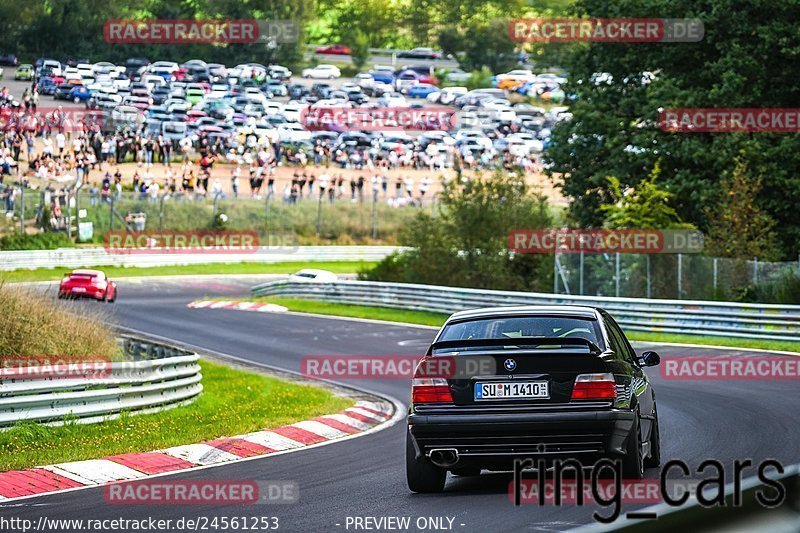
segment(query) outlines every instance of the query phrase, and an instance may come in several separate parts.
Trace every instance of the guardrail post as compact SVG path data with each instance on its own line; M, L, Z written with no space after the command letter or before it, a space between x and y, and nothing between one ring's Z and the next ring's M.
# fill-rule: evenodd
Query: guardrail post
M377 223L377 212L378 192L378 188L376 183L373 187L373 194L372 217L372 238L377 239L378 232ZM322 192L320 192L320 201L321 203Z
M678 274L677 278L678 284L678 296L677 294L678 299L682 299L682 254L678 253L678 270L677 274Z
M713 288L715 292L716 292L718 284L718 258L714 257L716 258L713 258Z
M616 251L615 256L615 296L618 297L620 296L620 253Z
M554 252L554 268L553 272L554 282L553 292L554 294L558 294L558 264L557 253Z
M580 255L580 261L579 284L579 295L584 295L584 252L585 251L581 250Z
M163 227L164 205L164 199L167 194L166 192L160 196L159 201L159 231L163 231Z
M320 236L322 227L321 209L322 205L322 191L320 188L320 193L318 199L317 211L316 232L318 236Z
M756 284L758 283L758 258L754 256L753 263L753 283Z
M20 235L24 235L25 231L24 224L24 215L25 205L24 201L25 195L25 188L24 183L20 180Z

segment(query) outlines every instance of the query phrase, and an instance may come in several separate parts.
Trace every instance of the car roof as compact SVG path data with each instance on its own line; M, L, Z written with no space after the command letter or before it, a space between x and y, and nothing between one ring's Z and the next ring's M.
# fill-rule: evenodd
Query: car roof
M473 319L523 315L530 316L567 316L591 319L597 319L598 313L596 308L585 306L546 306L536 305L534 306L515 306L493 307L473 309L457 312L452 315L447 322Z

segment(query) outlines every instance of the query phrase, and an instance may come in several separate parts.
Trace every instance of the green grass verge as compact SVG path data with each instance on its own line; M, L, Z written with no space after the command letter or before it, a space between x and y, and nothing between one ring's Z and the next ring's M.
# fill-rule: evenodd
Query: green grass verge
M374 267L375 263L363 261L342 261L340 262L287 262L270 264L260 263L244 263L222 264L217 263L155 267L128 267L106 266L91 267L104 271L109 278L113 279L122 277L145 276L194 275L255 274L289 274L304 268L313 268L326 270L339 274L350 274ZM73 269L59 267L50 269L18 270L0 272L0 282L22 282L58 280Z
M253 299L282 305L293 311L304 312L391 321L437 326L441 326L449 315L436 313L331 303L304 299L276 298L258 297ZM800 343L788 341L778 341L690 335L650 332L626 331L628 338L633 341L683 343L762 349L767 350L800 352Z
M364 306L332 303L314 300L289 298L255 297L249 300L273 303L284 306L293 311L359 318L365 318L377 320L392 321L434 326L441 326L449 315L440 313L394 309L381 307Z
M252 373L201 360L204 391L194 403L155 414L127 416L97 424L69 424L54 427L31 423L24 423L0 433L0 471L24 468L61 462L93 459L121 453L144 452L172 446L196 443L224 436L230 436L279 426L339 411L353 405L352 400L334 395L324 389L292 383L259 374Z

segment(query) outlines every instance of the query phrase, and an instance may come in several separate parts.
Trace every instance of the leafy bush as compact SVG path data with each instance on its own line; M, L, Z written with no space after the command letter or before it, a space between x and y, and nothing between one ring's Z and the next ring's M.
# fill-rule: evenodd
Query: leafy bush
M737 297L737 301L782 304L800 304L800 276L790 272L786 272L782 277L775 281L747 285L740 293Z
M45 232L34 234L12 234L0 237L0 250L26 250L53 249L69 247L74 247L75 245L71 239L65 233L59 232Z
M508 247L508 234L515 229L548 227L552 220L546 200L542 196L529 192L525 183L512 174L498 174L488 177L480 176L468 181L452 181L444 183L438 217L420 211L400 234L400 243L414 249L387 257L372 269L360 274L361 279L370 280L515 290L546 290L552 283L552 259L544 256L513 254Z

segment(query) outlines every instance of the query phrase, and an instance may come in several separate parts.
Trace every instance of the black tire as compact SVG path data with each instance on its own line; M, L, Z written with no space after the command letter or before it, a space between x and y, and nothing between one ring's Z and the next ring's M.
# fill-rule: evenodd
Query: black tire
M407 483L410 490L417 493L439 493L443 491L446 480L447 471L435 466L424 459L418 460L415 457L415 450L410 435L407 433L406 446L406 469Z
M644 478L644 463L641 451L641 444L642 442L638 412L636 410L633 425L627 439L626 446L626 453L622 461L622 466L623 478L636 480Z
M449 470L453 475L461 477L472 477L480 475L481 469L477 467L464 467L462 468L456 468Z
M650 446L650 455L644 459L644 464L645 468L655 468L659 467L661 462L660 443L660 431L657 410L657 408L654 404L654 418L649 440Z

